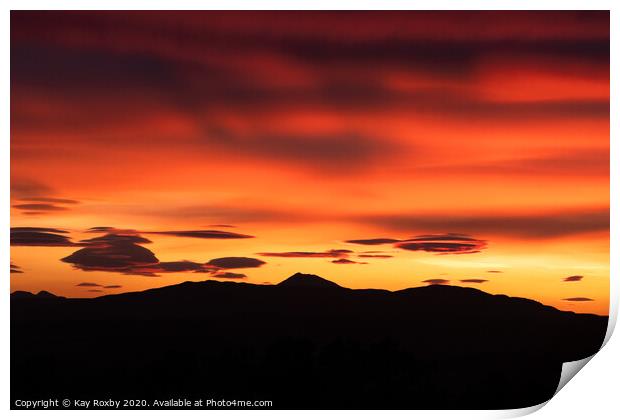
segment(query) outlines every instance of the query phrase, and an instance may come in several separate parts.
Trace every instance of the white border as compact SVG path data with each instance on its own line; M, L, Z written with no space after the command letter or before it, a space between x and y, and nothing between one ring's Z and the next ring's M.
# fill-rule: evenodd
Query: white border
M414 1L322 0L274 1L230 0L226 1L154 0L147 2L136 0L95 0L87 2L75 0L37 1L32 0L9 0L2 3L4 9L0 19L2 31L2 89L0 109L4 140L1 144L0 171L2 195L0 212L4 228L1 238L1 248L5 267L9 266L10 254L8 227L10 223L9 209L10 171L9 147L10 129L10 68L7 64L10 50L10 10L65 9L98 10L110 9L121 10L195 10L199 9L228 10L284 9L295 10L344 10L348 9L389 10L417 9L424 10L611 10L611 76L611 116L618 116L618 82L614 75L620 74L618 66L618 36L616 28L620 28L619 9L614 1L536 0L492 0L462 1L436 0L429 2ZM545 409L537 412L534 416L540 419L560 418L565 419L581 419L585 416L601 419L615 419L620 412L617 391L620 363L615 355L620 353L620 344L617 338L610 341L579 374L579 378L571 382L548 403ZM528 409L499 411L388 411L378 412L362 411L356 412L288 411L220 411L214 412L192 411L182 412L183 416L203 419L207 416L220 419L233 419L243 416L251 416L257 419L288 419L292 415L301 419L309 419L315 416L373 418L378 414L396 419L425 418L436 419L453 418L504 418L527 414L546 404ZM0 349L0 391L0 411L9 411L9 351L8 347L9 325L9 275L6 269L0 271L6 292L0 294L0 304L3 315L0 322L2 345ZM617 200L619 175L617 166L619 122L618 118L611 118L611 230L611 256L618 256L618 225L615 218L618 214ZM122 418L139 415L139 413L126 412L64 411L10 411L10 418L29 418L41 416L60 419L89 417L107 419L111 415ZM611 258L611 289L610 324L615 325L617 318L619 289L618 280L618 262ZM163 411L150 411L148 417L166 419L181 412ZM605 339L609 341L610 331Z

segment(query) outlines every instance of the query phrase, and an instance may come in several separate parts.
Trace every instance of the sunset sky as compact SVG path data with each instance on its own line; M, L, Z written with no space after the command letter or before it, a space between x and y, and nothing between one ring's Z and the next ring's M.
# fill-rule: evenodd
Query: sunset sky
M208 279L277 283L298 271L320 275L345 287L399 289L437 283L474 287L492 293L526 297L566 310L607 314L609 297L609 12L123 12L11 12L11 290L43 291L71 297L90 297Z

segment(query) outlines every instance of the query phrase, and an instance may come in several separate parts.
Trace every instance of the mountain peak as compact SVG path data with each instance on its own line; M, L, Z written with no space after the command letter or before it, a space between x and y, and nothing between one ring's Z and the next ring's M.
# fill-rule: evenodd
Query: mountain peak
M11 299L25 299L34 298L35 296L33 293L25 291L15 291L10 294Z
M41 298L48 299L53 298L57 298L59 297L45 290L40 290L36 295L36 297Z
M298 272L291 276L285 280L278 284L278 286L288 287L313 288L342 288L338 284L313 274L307 274Z
M11 299L53 299L64 298L59 296L58 296L44 290L43 290L35 294L25 291L16 291L11 293Z

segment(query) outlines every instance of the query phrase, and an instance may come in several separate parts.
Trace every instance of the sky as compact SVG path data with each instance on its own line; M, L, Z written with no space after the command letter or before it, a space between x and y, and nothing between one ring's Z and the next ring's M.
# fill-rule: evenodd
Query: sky
M11 12L11 290L46 291L69 297L91 297L209 279L274 285L296 272L314 273L346 287L395 290L437 284L475 287L490 293L529 298L568 311L608 314L609 300L609 12L466 11L462 12Z

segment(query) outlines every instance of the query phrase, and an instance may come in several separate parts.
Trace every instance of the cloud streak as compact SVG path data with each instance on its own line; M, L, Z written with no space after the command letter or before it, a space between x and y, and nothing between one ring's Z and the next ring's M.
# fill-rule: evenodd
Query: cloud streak
M336 264L342 265L357 264L369 264L365 262L359 262L344 258L339 258L341 259L332 260L331 263Z
M12 206L13 208L21 210L32 211L46 212L65 211L69 209L66 207L58 206L54 204L38 203L28 203L26 204L17 204Z
M429 285L446 285L450 283L450 281L445 279L426 279L428 280L423 280L422 283L426 283Z
M451 233L445 234L435 234L419 235L412 238L403 240L390 238L380 238L349 240L344 242L362 245L371 246L390 244L397 248L409 251L419 251L430 252L438 254L460 254L475 253L479 252L486 247L486 241L474 238L467 235ZM365 258L389 258L392 256L378 254L360 253L359 256Z
M364 169L365 165L369 164L381 158L385 159L396 156L400 146L385 139L370 138L353 132L337 132L330 134L303 134L292 132L273 132L255 133L250 136L236 134L231 130L220 126L207 130L210 139L209 146L223 147L236 150L239 155L254 158L273 160L281 162L289 162L322 170L339 171Z
M177 231L155 231L141 232L147 234L156 234L190 238L211 239L241 239L254 238L254 236L230 232L215 230L188 230L186 231L181 230Z
M71 199L58 198L52 197L25 197L20 199L23 201L38 202L46 203L65 204L79 204L79 201Z
M358 254L357 257L362 258L368 258L383 259L387 259L395 257L393 255L381 254Z
M584 233L609 231L609 208L601 208L592 210L570 211L551 213L531 214L462 216L456 215L407 215L403 214L364 216L360 217L359 221L392 230L403 231L413 231L417 230L458 232L463 231L475 232L480 235L491 235L535 239L553 238Z
M19 274L23 273L23 270L18 265L11 263L10 264L10 273L13 274Z
M221 258L216 258L209 261L206 265L220 269L233 269L252 268L256 268L261 266L265 264L265 262L259 259L248 257L223 257Z
M348 243L362 245L376 245L391 244L396 243L402 241L398 239L386 238L373 238L371 239L361 239L347 240L344 242Z
M21 197L22 194L18 192L16 199L20 201L27 201L27 203L13 204L12 208L22 211L22 214L28 215L52 213L66 211L71 209L66 205L75 205L80 203L76 200L52 197L44 196L29 196ZM40 192L42 187L38 187L38 191L35 186L35 192ZM29 192L28 186L25 192Z
M421 251L439 254L466 254L477 253L486 247L486 241L477 239L461 234L437 234L435 235L421 235L396 244L395 247L410 251Z
M77 246L71 239L70 237L64 234L69 232L63 230L51 228L29 227L12 227L10 234L10 242L11 246L37 246L54 247Z
M99 226L88 229L88 232L102 232L128 234L138 234L161 235L172 236L186 238L211 239L242 239L255 238L254 236L232 232L217 230L181 230L159 231L141 231L133 229L123 229L107 226Z
M258 255L268 257L298 258L341 258L346 257L354 251L343 249L331 249L323 252L305 251L274 252L264 252L258 253Z
M595 300L590 298L584 297L573 297L569 298L565 298L563 299L564 301L579 302L588 302L593 301Z
M240 273L226 272L222 272L224 273L217 273L210 276L214 278L227 279L243 279L247 278L247 275Z

